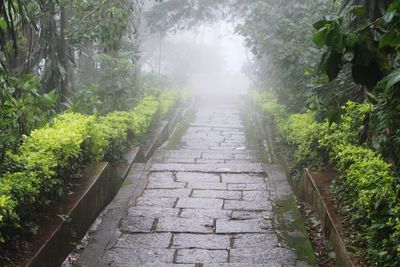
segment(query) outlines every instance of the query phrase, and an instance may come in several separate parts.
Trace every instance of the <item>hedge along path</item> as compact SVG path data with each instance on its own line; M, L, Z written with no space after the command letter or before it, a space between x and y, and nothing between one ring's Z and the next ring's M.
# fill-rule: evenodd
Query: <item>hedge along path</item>
M290 209L282 210L283 201L278 203L278 195L286 197L286 201L295 205L289 186L283 173L276 166L268 165L269 173L265 173L264 169L249 145L237 105L232 105L200 107L177 147L171 150L159 149L153 156L144 173L134 185L130 184L123 188L106 210L97 231L93 233L88 245L80 254L78 266L163 266L171 264L185 264L190 267L200 263L207 266L311 266L315 264L312 248L305 233L290 224L288 229L284 229L281 217L290 218L290 222L299 218L295 216L297 210ZM289 237L288 232L298 241L299 254L283 240L282 236ZM129 176L138 175L138 170L133 169ZM274 204L280 204L281 211L275 211ZM120 203L127 203L122 208Z
M16 172L7 173L0 178L0 245L5 247L13 245L21 234L26 234L34 231L38 212L45 207L53 200L61 197L75 179L81 177L83 167L92 162L103 160L114 162L119 160L127 144L138 144L148 130L152 122L164 118L179 99L179 94L175 91L169 90L162 92L158 97L152 96L144 97L132 111L128 112L115 111L105 116L88 116L76 113L66 113L55 117L53 121L48 124L43 128L35 130L25 139L16 155L10 155L16 166Z
M331 124L326 120L322 122L317 121L316 114L310 111L299 114L288 114L283 106L268 92L260 93L252 91L251 96L254 104L271 125L274 125L282 140L290 147L294 147L294 159L297 164L311 168L321 168L327 163L322 160L328 158L330 162L340 173L340 178L333 183L333 192L341 207L341 212L347 219L347 223L352 224L357 231L352 233L358 244L356 255L372 264L387 266L398 266L400 261L400 187L393 166L384 160L383 156L365 145L360 145L360 136L367 117L375 107L369 103L357 103L349 101L342 107L343 113L340 117L341 122Z

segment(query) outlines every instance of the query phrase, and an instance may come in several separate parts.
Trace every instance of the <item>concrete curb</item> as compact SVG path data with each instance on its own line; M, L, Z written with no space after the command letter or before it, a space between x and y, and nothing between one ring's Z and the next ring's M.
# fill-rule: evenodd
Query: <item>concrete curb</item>
M346 245L340 233L334 220L334 216L329 209L327 204L320 191L311 173L307 168L304 172L299 181L296 185L296 190L299 197L310 205L314 208L323 226L324 232L331 242L333 247L341 266L348 267L354 267L354 265L349 254L346 250Z

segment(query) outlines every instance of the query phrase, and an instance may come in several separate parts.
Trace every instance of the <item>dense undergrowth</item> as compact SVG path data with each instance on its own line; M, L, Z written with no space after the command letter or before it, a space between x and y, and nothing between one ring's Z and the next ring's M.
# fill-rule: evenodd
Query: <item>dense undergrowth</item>
M342 107L341 124L331 123L326 120L318 121L314 112L308 111L304 113L290 114L286 112L284 107L268 92L251 92L252 99L270 124L274 127L279 137L289 150L293 152L295 163L302 167L310 167L316 169L323 168L329 161L341 174L340 178L336 180L333 186L334 195L340 206L340 210L346 217L354 229L354 241L360 249L357 253L365 259L365 263L369 265L398 266L400 261L400 186L392 166L388 163L378 154L365 145L359 144L362 137L362 127L366 117L374 108L373 104L349 102Z
M129 145L136 145L141 142L153 122L165 118L181 96L176 91L166 90L155 96L146 96L130 111L114 111L104 116L84 115L79 113L69 112L56 116L53 120L42 128L33 130L29 136L25 136L21 145L16 153L9 152L7 156L15 167L15 171L4 173L0 179L0 247L8 247L12 245L17 245L21 235L36 233L38 215L49 203L65 194L70 186L78 182L84 167L91 162L107 160L115 163L119 160L125 148Z

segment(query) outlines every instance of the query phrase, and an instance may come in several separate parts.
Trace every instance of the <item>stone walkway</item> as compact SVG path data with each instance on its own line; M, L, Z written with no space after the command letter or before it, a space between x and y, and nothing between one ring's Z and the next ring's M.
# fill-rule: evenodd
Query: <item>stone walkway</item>
M137 174L139 166L133 167L131 178L142 187L139 191L132 185L122 189L107 211L98 231L82 254L79 262L79 266L168 266L176 264L180 266L308 266L305 262L299 260L293 249L286 247L279 237L279 230L275 227L274 200L277 194L276 186L261 164L257 162L254 151L249 149L243 124L236 106L200 107L181 140L178 150L158 150L153 157L151 165ZM284 193L292 194L281 178Z

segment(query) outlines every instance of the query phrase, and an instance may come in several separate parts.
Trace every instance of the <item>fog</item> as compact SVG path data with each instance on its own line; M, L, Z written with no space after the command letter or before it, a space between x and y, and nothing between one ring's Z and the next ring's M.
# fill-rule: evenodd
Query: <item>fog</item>
M144 65L144 70L158 73L171 79L174 83L192 90L194 95L237 95L245 93L250 85L248 77L242 71L244 66L248 64L251 56L245 47L243 38L235 34L232 25L225 23L216 23L212 24L204 25L191 30L180 31L174 34L169 34L161 39L160 36L153 36L147 40L144 47L147 48Z

